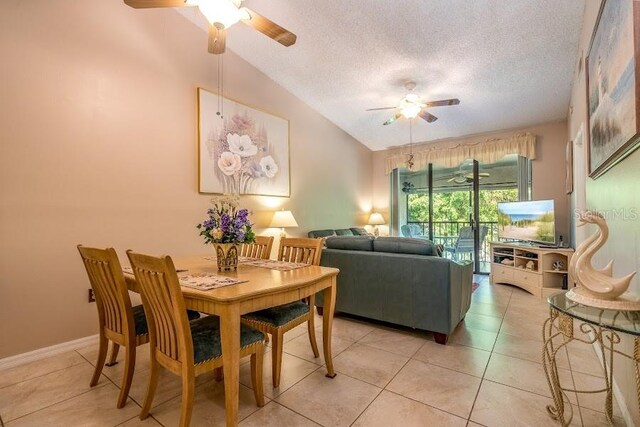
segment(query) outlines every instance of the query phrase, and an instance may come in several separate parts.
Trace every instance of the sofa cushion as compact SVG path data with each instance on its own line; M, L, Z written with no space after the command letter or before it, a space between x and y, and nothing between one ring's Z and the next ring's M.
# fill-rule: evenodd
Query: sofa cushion
M372 236L372 234L368 232L367 231L366 229L362 228L352 228L354 227L350 228L350 229L356 237L357 236Z
M327 238L326 245L328 249L354 250L359 251L372 251L374 243L374 238L370 236L335 236Z
M335 233L337 236L353 236L354 234L352 230L350 229L337 229L336 228Z
M320 238L337 235L333 229L328 229L326 230L313 230L308 232L308 237L313 238Z
M419 239L399 237L379 237L373 241L373 251L378 252L397 253L434 256L438 254L435 246L429 239Z

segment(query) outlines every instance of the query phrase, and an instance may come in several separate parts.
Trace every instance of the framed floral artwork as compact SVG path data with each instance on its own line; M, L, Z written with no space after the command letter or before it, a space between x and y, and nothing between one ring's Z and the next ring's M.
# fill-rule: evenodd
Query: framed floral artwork
M245 105L199 87L198 92L198 141L199 163L199 193L231 193L243 195L256 195L290 197L289 135L289 121L285 119Z
M606 0L602 2L585 65L587 86L588 126L588 165L590 177L597 178L631 153L640 144L640 1L632 0Z

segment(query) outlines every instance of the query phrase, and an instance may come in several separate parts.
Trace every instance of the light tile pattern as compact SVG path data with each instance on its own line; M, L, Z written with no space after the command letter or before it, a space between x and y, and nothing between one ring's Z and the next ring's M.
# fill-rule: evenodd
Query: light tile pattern
M324 358L313 358L305 325L289 332L285 337L281 385L275 390L271 384L271 347L265 348L264 381L266 406L258 409L252 395L248 359L241 361L239 426L429 426L526 426L555 425L544 408L552 402L541 362L542 338L541 327L548 313L547 303L517 288L489 283L487 277L477 276L480 286L473 294L471 310L444 347L435 343L431 334L339 316L335 318L333 340L334 363L338 376L332 380L325 377ZM174 426L179 418L181 385L177 377L165 373L161 376L150 418L142 422L137 417L146 391L149 367L147 345L138 348L136 372L127 406L119 411L115 406L123 368L122 363L104 368L102 380L93 389L88 386L97 354L97 345L0 372L0 413L8 427L49 425L150 426ZM561 379L567 387L601 388L603 380L595 353L589 347L571 344L569 348L571 364L565 353L560 357ZM224 418L224 387L210 375L203 375L197 382L192 425L222 425ZM575 404L573 426L605 426L603 395L577 395L569 392L569 399ZM616 425L624 425L617 403L614 410ZM316 315L317 336L320 346L322 318Z

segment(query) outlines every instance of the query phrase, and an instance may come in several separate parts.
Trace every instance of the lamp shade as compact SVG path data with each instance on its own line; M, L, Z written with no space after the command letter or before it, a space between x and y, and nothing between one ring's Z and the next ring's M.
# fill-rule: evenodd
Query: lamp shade
M271 222L270 227L274 228L295 227L299 227L291 211L285 210L276 211Z
M385 221L381 213L371 213L368 223L370 225L381 225L385 224Z

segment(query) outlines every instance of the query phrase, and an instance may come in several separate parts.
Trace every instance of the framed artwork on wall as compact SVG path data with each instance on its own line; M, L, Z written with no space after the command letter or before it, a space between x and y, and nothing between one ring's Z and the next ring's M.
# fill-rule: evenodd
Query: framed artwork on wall
M585 64L587 88L588 148L588 160L589 176L596 179L638 147L640 139L640 1L632 0L604 0L601 6Z
M290 197L289 130L289 121L285 119L245 105L199 87L198 92L198 135L199 193L234 193L242 195L256 195Z
M566 147L566 181L565 185L566 189L566 194L571 194L573 191L573 141L569 141Z

